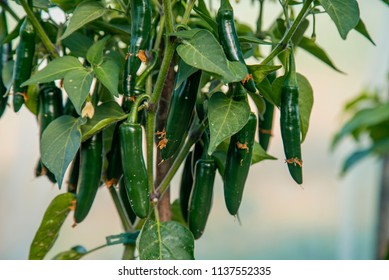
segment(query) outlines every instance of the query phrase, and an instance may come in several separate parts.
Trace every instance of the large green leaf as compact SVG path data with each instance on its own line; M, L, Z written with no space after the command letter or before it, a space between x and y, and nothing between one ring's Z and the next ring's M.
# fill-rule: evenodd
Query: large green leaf
M94 71L97 78L109 91L111 94L118 97L119 95L118 91L120 67L118 65L114 60L110 59L106 59L102 64L95 67L94 66Z
M103 61L103 56L105 45L110 36L105 36L104 38L100 40L95 43L88 49L86 57L90 64L94 65L93 66L101 64Z
M24 86L36 83L45 83L56 80L64 78L64 77L69 71L80 70L85 69L80 62L76 57L70 56L65 56L63 57L57 58L50 62L46 67L39 71L21 85Z
M141 260L194 260L194 239L192 234L185 226L173 221L160 223L149 219L146 222L143 227L139 237L139 256Z
M91 86L93 81L93 72L89 71L83 67L82 69L78 69L70 71L65 75L64 80L64 88L78 114L81 114L81 109L90 91Z
M64 33L60 38L63 39L70 35L74 32L88 23L97 19L105 14L107 10L97 1L86 1L79 4L74 11L72 16L69 21L68 27Z
M308 80L301 74L297 72L297 78L299 90L299 105L300 125L302 137L301 138L301 142L304 142L309 126L309 121L314 99L313 90ZM284 82L285 76L276 78L272 85L273 92L272 96L276 106L280 108L281 98L281 89Z
M232 62L228 61L221 46L212 33L206 30L200 30L195 32L191 39L183 39L181 44L177 47L177 51L180 57L188 64L192 66L214 74L220 77L225 83L236 82L243 80L247 75L247 70L246 66L239 62Z
M332 143L333 148L341 139L359 129L377 124L384 121L389 120L389 103L387 103L373 108L369 108L358 111L341 129L335 136Z
M336 67L330 58L324 50L320 46L315 43L315 41L306 37L303 37L300 42L299 48L300 47L314 56L328 65L335 70L341 73L344 73Z
M82 258L86 253L87 255L87 250L82 246L76 246L70 249L70 250L59 253L58 254L54 256L53 260L78 260Z
M74 157L81 144L81 133L80 126L86 121L82 118L77 119L68 115L64 115L52 121L44 131L42 135L42 138L40 143L41 159L43 163L55 176L60 189L62 184L64 175L68 166Z
M335 24L342 38L342 39L346 39L348 32L357 26L359 19L360 14L358 4L356 0L318 0L329 15Z
M208 150L208 154L211 155L219 144L240 130L247 123L251 111L249 106L245 100L236 101L231 98L229 98L221 92L217 92L213 94L208 103L208 117L210 133L210 142Z
M31 244L30 248L29 257L30 260L42 260L54 244L59 234L60 229L71 209L72 202L75 198L72 193L64 193L60 194L54 198L46 210L44 216L40 225Z
M92 136L106 127L116 122L126 118L127 116L123 111L116 101L110 101L112 102L107 102L100 105L95 108L95 113L92 119L90 119L81 127L82 135L82 142L86 140Z

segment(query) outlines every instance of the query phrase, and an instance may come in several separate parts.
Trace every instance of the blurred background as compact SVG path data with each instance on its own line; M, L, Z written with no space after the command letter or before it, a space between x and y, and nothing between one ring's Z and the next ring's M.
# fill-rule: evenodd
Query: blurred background
M382 163L374 157L364 160L343 177L339 176L343 160L355 147L351 140L343 141L335 151L329 151L331 139L345 120L342 111L345 102L355 96L364 88L385 88L389 63L389 8L379 0L359 0L361 17L377 46L374 46L357 32L351 30L345 42L341 39L335 26L326 14L317 15L317 43L323 47L335 63L346 75L336 72L304 51L299 49L296 58L297 70L308 78L314 90L315 99L308 134L302 146L304 165L304 183L301 187L295 184L289 175L285 163L278 121L275 122L274 135L268 152L279 159L275 161L264 161L252 167L248 178L240 211L240 222L228 214L224 204L221 178L217 176L213 206L204 235L195 242L195 258L200 259L371 259L375 257L378 193ZM34 169L39 157L39 133L36 119L25 107L18 114L8 109L0 122L0 259L27 259L30 245L48 204L60 191L44 177L35 178ZM57 242L47 257L51 257L78 244L90 249L105 243L105 236L122 233L119 219L108 192L105 188L100 188L88 218L73 229L71 214L63 226ZM246 0L232 6L239 21L254 27L259 4ZM121 244L105 248L87 256L86 259L120 259L123 249ZM264 24L272 22L280 12L279 4L270 2L266 7ZM172 181L172 199L178 197L179 176ZM219 1L213 1L213 9L217 10ZM275 120L280 119L277 110Z

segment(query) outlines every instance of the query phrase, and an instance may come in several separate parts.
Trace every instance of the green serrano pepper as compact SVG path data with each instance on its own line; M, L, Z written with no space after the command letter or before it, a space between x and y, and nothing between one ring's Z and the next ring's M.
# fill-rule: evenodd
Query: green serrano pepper
M114 130L111 147L109 152L107 154L107 159L108 165L106 170L105 179L107 187L118 184L119 180L123 173L122 166L121 157L120 144L120 140L119 129L120 123L117 123Z
M280 121L281 133L287 165L292 178L299 184L303 183L302 174L301 140L300 120L299 113L299 104L298 106L299 91L295 66L293 51L291 51L289 66L289 71L284 81L281 91Z
M177 88L175 87L171 97L165 129L166 135L163 140L167 140L165 147L161 146L161 156L163 160L165 160L174 155L177 151L183 140L183 136L186 134L192 118L196 102L197 94L201 76L201 71L196 71ZM177 82L180 78L180 68L176 77Z
M125 96L132 96L136 94L134 92L136 83L136 74L141 64L144 60L142 52L145 51L148 46L149 37L151 25L151 7L150 0L130 0L131 12L131 37L125 66L124 70L123 87Z
M245 184L251 164L253 148L257 123L257 119L255 114L251 113L247 124L238 132L231 137L228 150L223 181L224 181L224 196L226 205L228 210L231 215L237 215L242 199Z
M29 78L31 74L33 63L33 59L35 51L35 32L34 28L30 22L26 17L23 23L20 28L19 34L20 38L19 44L16 50L16 56L13 73L13 103L14 111L18 112L24 103L26 98L27 86L21 87L21 84Z
M136 216L142 218L146 218L148 215L150 207L150 197L147 171L143 155L142 126L137 122L138 116L138 106L149 96L145 95L142 95L137 98L130 111L128 119L119 126L120 145L123 174L123 178L128 197L132 208Z
M39 103L38 120L40 128L40 138L44 131L51 122L63 114L62 92L59 88L55 86L54 82L50 82L41 86L39 93ZM51 182L55 183L56 181L54 174L47 169L39 159L38 165L36 169L36 176L46 175Z
M243 54L240 46L234 21L234 13L232 8L228 0L221 0L221 4L216 17L218 28L219 39L228 60L233 61L238 61L245 65ZM247 78L242 81L242 83L247 90L253 93L259 93L259 92L255 85L253 78L249 75Z
M76 223L80 223L85 219L91 208L100 184L103 160L103 141L102 132L99 132L86 141L81 144L80 157L80 167L77 188L77 194L76 205L74 215L74 219Z
M189 228L193 235L196 240L201 237L204 231L206 224L212 205L213 189L216 171L216 165L214 160L210 158L203 159L203 158L197 161L195 165L193 186L190 201L188 217L188 224Z

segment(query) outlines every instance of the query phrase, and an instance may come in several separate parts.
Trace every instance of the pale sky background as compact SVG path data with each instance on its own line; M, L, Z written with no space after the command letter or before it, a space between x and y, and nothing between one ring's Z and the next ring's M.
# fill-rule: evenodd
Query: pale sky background
M269 153L279 159L275 161L266 161L253 166L248 178L240 211L241 224L227 212L224 203L221 177L216 179L213 207L203 237L195 243L195 256L199 259L369 259L374 257L374 249L377 206L377 192L380 175L380 162L374 159L365 160L356 166L343 179L338 176L343 159L355 146L346 140L331 154L329 147L331 138L344 120L342 110L344 103L365 88L382 88L385 84L389 66L388 7L378 0L358 0L361 16L377 46L374 46L357 32L351 30L346 41L341 39L334 25L326 14L317 16L317 43L323 47L338 67L348 74L339 74L304 51L299 51L296 58L297 70L308 78L314 90L315 101L311 117L310 128L306 139L302 146L304 165L304 179L303 190L292 181L283 160L283 152L278 123L278 110L276 117L273 140L270 145ZM39 139L37 121L25 107L16 115L10 107L0 121L0 259L27 259L29 247L48 204L59 193L58 188L43 177L34 178L34 168L38 158ZM87 220L72 229L72 214L65 223L56 244L49 254L49 258L76 245L84 245L88 250L105 243L105 236L122 233L117 214L107 190L101 187ZM233 4L235 13L239 20L252 26L256 23L257 5L251 6L251 0L241 0L239 4ZM91 254L87 259L121 259L122 246L115 245ZM265 14L265 27L280 13L278 5L268 4ZM173 180L172 195L177 198L179 176ZM213 9L219 5L214 0Z

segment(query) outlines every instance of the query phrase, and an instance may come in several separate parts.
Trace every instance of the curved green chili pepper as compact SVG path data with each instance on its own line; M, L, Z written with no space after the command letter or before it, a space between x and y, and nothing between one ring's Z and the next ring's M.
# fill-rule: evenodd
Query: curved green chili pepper
M253 148L257 123L257 119L255 114L251 113L247 124L238 132L231 137L227 156L223 181L224 181L224 196L226 205L228 210L231 215L237 215L242 199L245 184L251 164Z
M123 87L125 96L131 96L135 95L134 91L136 83L136 74L140 66L143 59L141 51L145 51L148 46L149 37L151 25L151 7L150 0L130 0L131 12L131 37L124 72Z
M80 223L85 219L91 208L100 184L103 160L103 141L102 132L99 132L86 141L81 144L80 157L80 168L78 180L76 206L75 208L74 219L76 223Z
M118 184L119 180L123 173L121 157L120 144L120 140L119 129L120 123L117 123L115 126L114 132L112 137L112 141L110 150L107 154L107 159L108 165L106 170L105 179L107 187Z
M292 178L299 184L303 183L302 174L301 140L299 109L298 101L299 95L299 90L298 86L294 60L293 49L290 55L290 62L289 71L284 81L281 91L280 123L281 129L281 133L287 165Z
M196 240L201 237L204 231L209 214L212 206L213 188L215 178L216 170L216 165L214 159L201 159L196 162L194 174L194 179L192 191L191 195L188 216L188 224L189 228L193 235Z
M13 73L13 101L14 111L18 112L25 101L27 89L27 86L21 87L21 84L29 78L31 74L33 63L33 59L35 51L35 32L34 28L30 22L26 17L22 25L21 25L19 34L20 38L19 44L16 50L16 56Z
M218 28L219 39L228 60L233 61L238 61L245 65L243 54L240 46L234 21L234 13L232 8L228 0L221 0L221 4L216 17ZM247 90L253 93L259 93L259 92L255 85L255 83L250 74L242 83Z
M149 210L150 198L149 191L148 176L146 167L143 156L142 126L137 122L138 110L139 105L148 95L142 95L137 98L135 103L132 105L128 120L127 120L119 126L120 144L123 173L123 177L129 200L132 208L134 212L138 217L143 218L147 217Z

